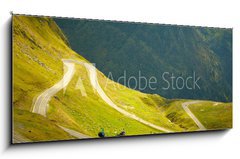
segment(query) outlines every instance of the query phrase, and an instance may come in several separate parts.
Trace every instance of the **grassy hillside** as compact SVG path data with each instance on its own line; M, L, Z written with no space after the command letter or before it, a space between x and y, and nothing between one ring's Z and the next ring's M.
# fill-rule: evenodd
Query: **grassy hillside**
M86 69L83 65L75 64L75 74L65 90L60 91L50 100L46 117L31 112L33 104L37 97L45 90L49 88L62 79L64 73L62 59L74 59L80 61L89 63L90 62L72 50L69 46L67 39L53 20L49 18L14 15L13 18L13 112L13 134L21 138L25 141L46 141L76 139L59 127L60 125L91 137L97 137L100 128L104 128L107 137L114 136L124 129L127 135L136 135L162 133L162 132L123 115L111 107L94 91L89 79L89 75ZM98 81L101 86L109 98L119 107L147 121L175 132L192 131L198 130L198 128L188 115L182 110L181 105L185 100L169 100L155 94L146 94L126 87L109 79L101 72L97 70ZM86 93L84 95L76 86L81 79ZM218 123L218 119L209 118L210 122ZM194 113L201 115L201 110L193 109ZM230 112L230 109L224 109L223 112ZM225 126L230 128L228 121ZM210 123L209 129L213 127ZM217 111L221 111L221 106ZM232 117L228 115L228 120Z
M142 93L138 91L133 90L126 87L110 80L106 78L103 74L99 74L98 77L101 86L111 99L113 101L120 107L128 111L129 112L133 113L146 120L150 121L150 122L164 127L174 131L184 131L179 126L173 123L166 118L160 108L161 105L165 104L166 100L166 99L161 97L158 95L154 95Z
M24 136L33 141L41 141L65 139L72 139L73 137L69 135L57 126L58 124L78 131L93 137L96 136L101 127L104 127L107 135L112 136L117 135L114 133L118 133L123 129L125 129L128 135L133 135L155 133L159 133L159 131L148 127L134 120L130 119L119 113L111 108L94 93L90 85L87 73L84 67L79 65L73 79L67 88L66 93L60 92L50 102L48 118L45 118L37 114L31 113L32 106L35 99L41 92L52 86L62 78L63 74L63 65L61 59L64 58L76 59L80 60L87 61L70 49L63 35L55 23L51 19L19 16L13 16L13 34L14 38L13 45L13 86L14 90L13 95L13 104L14 130ZM79 91L75 90L75 84L80 76L84 80L84 85L88 95L87 97L82 97ZM39 128L37 123L41 123ZM45 135L51 133L49 136Z
M65 57L68 57L75 54L70 54L72 51L66 43L66 39L57 26L51 19L45 18L39 18L19 16L13 16L13 88L13 123L14 131L18 132L33 141L59 140L60 139L72 139L73 137L69 135L61 129L56 126L53 122L39 115L31 113L32 105L35 97L41 93L44 90L50 87L62 78L63 73L62 69L63 65L61 59ZM78 54L76 57L82 58Z
M50 108L48 114L48 118L64 126L81 132L90 136L97 137L97 132L99 132L100 128L104 128L107 136L114 136L122 130L124 129L127 133L127 135L133 135L157 133L161 131L155 130L140 123L134 120L128 118L113 109L100 98L93 90L89 80L87 72L84 66L79 65L77 68L76 73L67 88L65 93L59 92L56 96L50 103ZM86 91L87 96L82 96L80 90L75 89L77 82L79 78L81 78Z
M195 123L191 118L184 110L182 107L182 103L186 102L188 100L169 100L161 107L160 108L161 111L163 111L165 116L172 122L178 125L182 128L187 131L193 131L198 129L197 125Z
M76 54L70 49L66 43L66 39L53 20L46 18L39 18L19 16L13 16L13 70L14 105L15 107L27 110L31 109L32 101L28 98L32 99L39 93L53 85L62 78L63 74L63 64L61 60L63 58L82 58Z
M206 102L191 105L189 108L207 129L215 129L232 128L232 103L217 103L208 101L204 101Z

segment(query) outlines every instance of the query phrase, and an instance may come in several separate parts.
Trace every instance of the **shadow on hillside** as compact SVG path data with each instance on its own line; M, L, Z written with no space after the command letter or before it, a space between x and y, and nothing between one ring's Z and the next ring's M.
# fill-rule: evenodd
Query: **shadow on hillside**
M4 25L4 29L5 33L4 35L5 37L4 46L5 44L4 60L4 64L5 68L4 77L3 77L5 82L4 89L4 97L3 95L4 101L4 106L3 104L4 110L4 128L6 129L2 130L6 132L4 132L5 138L3 139L5 144L6 145L4 145L6 149L10 147L11 143L12 133L12 21L10 17Z

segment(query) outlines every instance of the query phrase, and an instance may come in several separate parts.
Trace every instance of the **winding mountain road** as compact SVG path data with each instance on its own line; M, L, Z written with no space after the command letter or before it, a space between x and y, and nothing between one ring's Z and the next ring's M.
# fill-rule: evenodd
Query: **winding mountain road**
M137 116L126 111L125 110L118 107L105 93L98 82L97 77L96 68L92 65L88 63L84 63L84 64L88 71L91 84L93 87L98 93L103 100L110 106L122 114L139 122L143 124L158 130L165 132L171 132L171 131L167 129L156 125L144 120Z
M186 112L193 120L197 125L199 127L199 131L200 130L203 131L201 130L206 130L206 129L203 125L191 111L188 107L189 105L199 103L199 101L192 101L188 102L182 103L182 106L183 108Z
M42 115L46 117L47 110L49 101L50 101L53 96L62 89L66 87L71 80L73 76L75 71L75 67L73 63L69 63L68 61L63 60L64 66L68 67L67 68L67 72L64 75L62 79L56 84L50 88L46 90L38 96L35 102L33 107L32 112L35 113Z
M159 126L156 125L144 120L141 118L122 109L115 104L105 93L101 87L99 83L97 78L97 74L96 67L89 63L85 62L81 62L76 60L69 59L64 61L79 63L78 64L84 65L88 72L90 80L92 86L97 92L104 101L110 106L122 114L143 124L158 130L165 132L172 132L172 131L163 127Z
M81 139L92 138L88 136L83 134L71 129L63 127L64 126L57 125L64 130L64 131L77 138Z
M55 94L68 85L72 78L75 72L75 65L67 60L62 60L65 67L67 67L67 71L64 75L62 79L60 81L50 88L46 90L38 96L35 102L33 107L32 112L35 113L42 115L45 117L46 117L48 106L48 104L51 99ZM90 138L90 137L75 131L64 127L59 125L58 125L59 127L72 136L76 137L77 138Z
M67 71L59 82L50 88L46 90L38 96L33 106L32 112L35 113L40 114L46 117L49 102L54 95L62 89L63 89L68 85L72 78L75 72L75 63L79 64L84 65L87 70L89 74L90 81L92 86L97 92L104 101L110 106L122 114L143 124L158 130L165 132L172 132L172 131L160 126L158 126L142 119L139 117L126 111L125 110L118 107L105 93L98 82L97 77L97 73L96 69L93 65L88 63L70 59L63 59L64 66L68 67L67 68ZM66 132L73 136L77 138L90 138L90 137L70 129L66 128L62 126L58 125L58 126Z

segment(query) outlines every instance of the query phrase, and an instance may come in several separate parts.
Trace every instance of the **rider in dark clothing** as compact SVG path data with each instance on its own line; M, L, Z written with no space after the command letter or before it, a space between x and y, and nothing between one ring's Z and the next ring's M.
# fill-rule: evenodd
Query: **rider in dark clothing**
M104 138L105 136L104 129L102 127L101 130L98 134L98 135L100 138Z
M118 136L120 137L121 136L125 136L125 131L124 130L120 132Z

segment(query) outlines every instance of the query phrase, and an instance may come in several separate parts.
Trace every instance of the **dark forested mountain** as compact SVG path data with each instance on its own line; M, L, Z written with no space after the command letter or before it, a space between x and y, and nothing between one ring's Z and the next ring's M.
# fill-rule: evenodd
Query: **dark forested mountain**
M153 85L158 89L151 89L148 87L143 90L140 89L141 86L133 80L129 81L129 87L134 88L147 93L155 93L168 98L180 98L203 99L209 99L219 101L232 101L232 33L231 29L208 28L198 27L178 26L151 24L127 23L103 21L79 20L55 19L56 22L68 38L71 48L92 62L96 63L96 67L100 70L107 76L112 73L113 80L117 81L126 71L127 81L131 76L138 77L141 70L141 75L148 79L153 76L157 78L157 84ZM177 81L194 76L201 78L197 82L199 86L194 89L189 89L185 86L180 89L176 89L176 77L184 77ZM193 86L194 82L190 79L187 86ZM168 84L173 85L167 89L162 89L168 87ZM119 82L126 85L122 79ZM175 78L171 78L172 74Z

